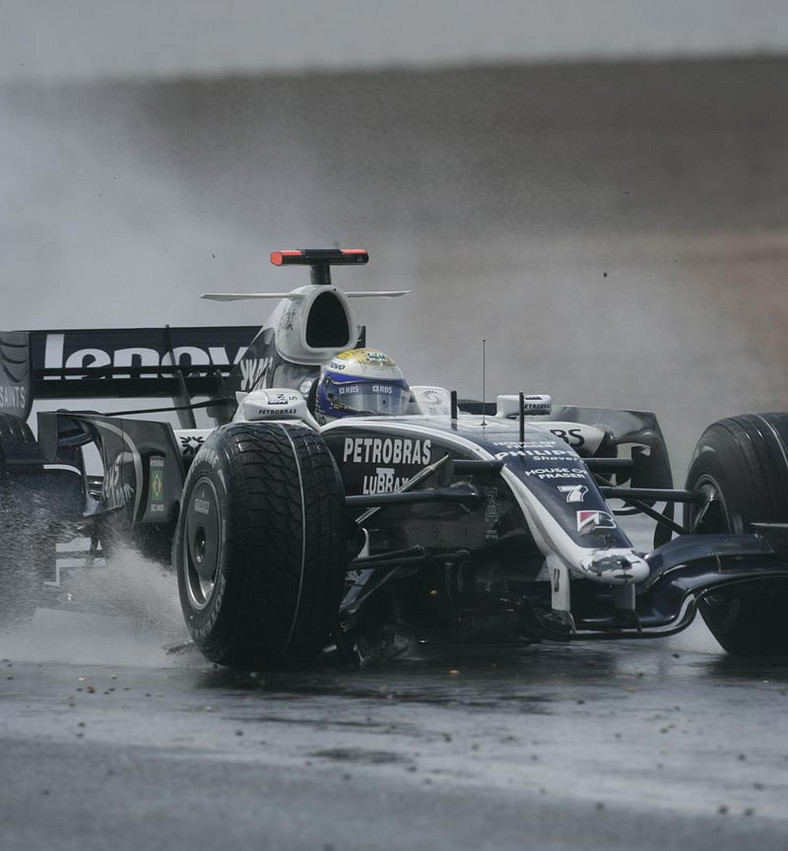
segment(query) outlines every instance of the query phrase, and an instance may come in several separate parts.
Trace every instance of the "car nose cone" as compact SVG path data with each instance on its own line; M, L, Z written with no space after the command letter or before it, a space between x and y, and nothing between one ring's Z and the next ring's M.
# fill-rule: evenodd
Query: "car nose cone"
M597 550L588 557L581 560L581 566L590 579L612 584L623 584L638 583L646 579L649 574L649 567L645 560L634 551L618 549L614 550Z

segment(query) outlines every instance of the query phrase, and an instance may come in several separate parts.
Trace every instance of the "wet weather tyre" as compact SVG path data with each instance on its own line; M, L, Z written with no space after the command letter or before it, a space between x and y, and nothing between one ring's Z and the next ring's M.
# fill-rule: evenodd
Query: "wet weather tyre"
M45 603L51 598L44 587L44 582L55 578L55 542L48 525L27 515L20 507L15 496L13 465L15 459L21 458L32 463L32 458L39 454L34 436L26 423L8 414L0 413L0 624L23 623L33 615L37 606Z
M187 477L173 547L173 562L177 573L181 605L191 636L208 660L235 668L257 670L309 663L328 642L336 621L346 568L347 554L344 487L336 463L322 438L308 428L280 423L233 424L217 430L208 438L192 464Z
M23 623L33 616L36 608L48 599L43 586L44 580L54 575L55 544L45 529L32 527L24 515L6 495L0 495L0 624Z
M687 478L687 488L706 494L706 503L685 506L685 525L691 532L712 534L729 533L739 534L751 531L753 522L788 523L788 413L767 413L744 415L721 420L708 427L697 443ZM699 611L716 640L730 653L741 655L780 655L788 653L788 583L774 580L713 590L699 602Z

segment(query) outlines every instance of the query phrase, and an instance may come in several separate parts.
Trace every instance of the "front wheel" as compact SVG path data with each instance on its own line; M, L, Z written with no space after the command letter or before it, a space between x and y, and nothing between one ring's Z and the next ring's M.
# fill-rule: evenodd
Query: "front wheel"
M769 413L738 416L718 421L706 429L697 444L687 477L687 489L702 492L706 498L703 503L685 505L685 526L693 533L717 534L749 532L755 522L788 522L788 413ZM774 580L716 589L704 596L699 603L699 611L716 640L729 652L742 655L772 655L788 653L788 583Z
M192 638L210 661L243 669L262 669L309 662L325 646L335 625L345 574L347 554L344 488L335 461L321 437L305 427L273 423L235 423L218 429L209 437L193 462L185 483L173 549L182 609Z

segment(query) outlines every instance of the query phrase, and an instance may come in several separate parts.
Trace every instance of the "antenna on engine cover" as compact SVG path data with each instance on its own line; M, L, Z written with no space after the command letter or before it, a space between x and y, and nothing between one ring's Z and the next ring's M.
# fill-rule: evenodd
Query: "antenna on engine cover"
M482 338L482 418L481 425L486 427L486 338Z
M519 441L522 447L525 440L525 398L524 393L520 390L518 397L519 423Z

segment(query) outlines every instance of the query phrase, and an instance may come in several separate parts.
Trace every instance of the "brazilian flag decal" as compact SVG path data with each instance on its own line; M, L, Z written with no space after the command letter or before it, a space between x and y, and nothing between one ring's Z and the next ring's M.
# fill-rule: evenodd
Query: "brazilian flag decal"
M152 458L150 464L150 476L149 499L149 503L161 503L164 499L164 459L160 458Z
M163 471L155 470L152 475L151 482L151 499L155 501L161 501L163 497Z

